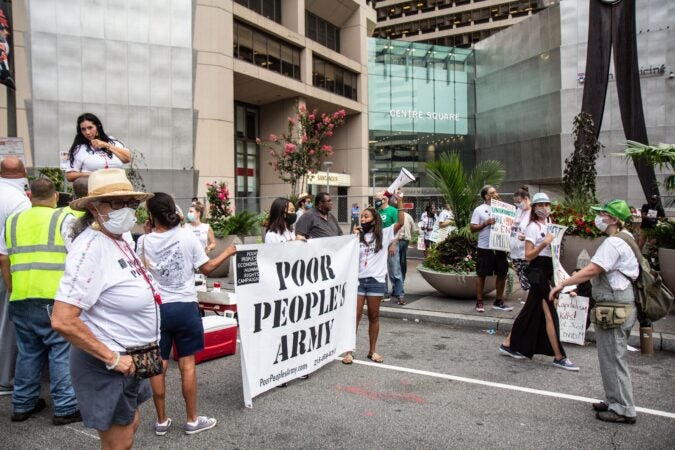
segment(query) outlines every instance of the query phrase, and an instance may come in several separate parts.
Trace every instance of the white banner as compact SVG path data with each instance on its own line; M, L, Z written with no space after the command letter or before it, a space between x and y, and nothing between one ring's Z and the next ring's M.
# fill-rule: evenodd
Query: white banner
M356 235L262 245L238 245L234 267L235 284L241 345L242 381L245 405L252 408L252 398L283 383L311 373L334 359L337 355L355 349L356 298L358 281L358 241Z
M572 296L568 294L559 294L557 310L559 320L560 332L560 341L581 345L584 345L587 318L589 306L589 298L580 296Z
M491 217L495 219L495 223L491 225L489 248L491 249L510 252L510 240L511 230L516 214L516 206L493 199L491 201Z

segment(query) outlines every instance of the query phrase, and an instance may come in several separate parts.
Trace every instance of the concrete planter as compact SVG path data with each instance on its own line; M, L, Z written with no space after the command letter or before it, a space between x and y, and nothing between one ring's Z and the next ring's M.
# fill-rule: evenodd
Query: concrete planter
M562 248L561 263L564 269L570 274L576 269L577 263L577 259L582 250L586 250L591 258L592 257L606 237L601 237L590 239L583 238L578 236L570 236L566 235L563 239Z
M216 244L214 249L207 255L212 258L220 254L224 249L233 244L241 244L240 239L236 236L230 235L223 238L215 238ZM228 276L230 265L230 258L228 258L208 276L214 278L223 278Z
M416 268L423 278L434 288L446 296L456 299L476 299L476 282L477 276L474 274L465 275L441 272L434 271L421 265ZM487 277L485 284L485 294L486 294L496 289L496 277Z
M661 271L661 275L665 284L671 291L675 292L675 249L658 248L659 263Z

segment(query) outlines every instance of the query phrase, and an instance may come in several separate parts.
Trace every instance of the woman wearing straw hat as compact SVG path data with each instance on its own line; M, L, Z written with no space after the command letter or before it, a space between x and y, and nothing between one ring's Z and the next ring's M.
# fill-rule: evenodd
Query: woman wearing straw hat
M88 181L88 195L71 202L70 207L86 214L73 226L74 241L66 259L65 270L55 301L51 325L71 343L70 366L72 380L85 426L98 430L102 448L131 448L136 430L140 422L139 405L153 396L148 381L142 378L126 349L158 342L159 333L159 318L158 305L161 301L151 278L145 271L137 255L121 236L135 224L135 211L141 202L151 198L152 194L135 191L122 169L105 169L92 172Z
M554 357L552 366L569 371L579 371L578 367L567 358L559 337L559 325L557 311L552 301L548 297L553 276L553 269L550 245L554 237L547 229L549 220L551 201L545 193L536 193L532 199L532 210L529 223L525 231L525 257L529 262L527 274L531 286L525 305L514 322L511 331L499 348L500 353L516 359L532 358L534 354L543 354Z

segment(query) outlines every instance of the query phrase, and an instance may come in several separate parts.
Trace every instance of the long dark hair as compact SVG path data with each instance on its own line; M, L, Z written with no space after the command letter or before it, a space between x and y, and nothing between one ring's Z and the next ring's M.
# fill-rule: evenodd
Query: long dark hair
M96 220L94 216L88 208L84 215L76 220L71 227L71 231L70 236L73 241L86 229Z
M521 188L516 191L513 195L515 197L526 198L530 199L529 189L527 185L522 185Z
M270 208L268 224L266 232L270 231L278 234L282 234L286 231L291 229L291 228L286 221L286 213L290 200L286 198L280 197L274 200Z
M105 142L114 142L105 132L101 122L96 115L89 113L83 113L77 118L76 135L72 144L69 150L69 160L72 166L74 162L74 157L77 150L80 145L90 146L90 142L82 134L80 126L83 121L90 121L96 126L98 133L97 139L99 139ZM107 153L110 158L112 156L112 152L106 149L100 149Z
M382 248L382 221L380 216L376 209L372 207L368 207L363 211L369 211L373 218L373 224L372 231L375 243L375 253L379 252ZM367 246L373 241L367 242L365 239L365 233L362 231L360 234L360 242Z
M146 201L146 206L155 224L159 224L170 229L174 228L180 224L181 220L180 216L178 215L175 203L172 197L168 194L160 192L156 192L154 196Z

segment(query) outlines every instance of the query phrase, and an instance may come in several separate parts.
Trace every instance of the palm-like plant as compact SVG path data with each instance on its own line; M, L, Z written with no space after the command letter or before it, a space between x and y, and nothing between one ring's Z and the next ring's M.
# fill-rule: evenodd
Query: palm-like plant
M663 185L670 191L675 190L675 174L671 173L675 170L675 145L661 143L656 146L648 145L630 140L626 142L626 149L622 155L634 161L641 158L645 160L654 167L660 170L671 172L666 174L666 178Z
M491 160L480 162L471 172L465 172L459 153L442 154L437 160L426 164L426 170L429 177L448 203L453 211L458 233L466 237L472 235L469 226L472 213L476 206L483 201L478 194L481 188L486 185L498 185L503 179L505 172L500 161Z

